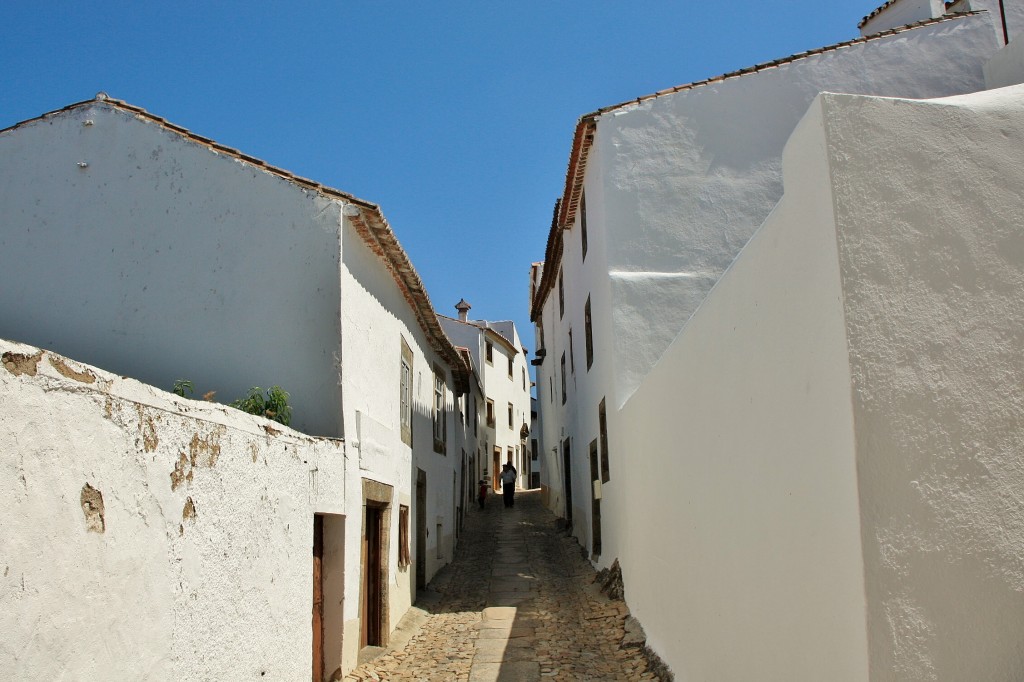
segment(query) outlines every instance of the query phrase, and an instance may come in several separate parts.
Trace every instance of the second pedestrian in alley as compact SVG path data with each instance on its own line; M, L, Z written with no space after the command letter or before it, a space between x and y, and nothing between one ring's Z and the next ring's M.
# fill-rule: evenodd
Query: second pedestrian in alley
M514 507L514 502L515 486L517 475L516 471L512 464L506 463L503 468L500 480L502 484L504 503L504 507Z

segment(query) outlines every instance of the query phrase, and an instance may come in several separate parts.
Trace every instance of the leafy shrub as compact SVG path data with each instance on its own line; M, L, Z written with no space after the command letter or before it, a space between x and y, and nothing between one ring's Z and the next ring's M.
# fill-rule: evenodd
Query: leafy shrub
M179 379L174 382L172 390L174 394L178 395L179 397L186 398L193 394L194 394L194 385L192 381L185 379Z
M292 409L288 404L289 394L280 387L275 385L266 390L266 396L260 387L253 387L246 396L230 403L229 406L250 414L261 416L271 419L287 426L291 423Z

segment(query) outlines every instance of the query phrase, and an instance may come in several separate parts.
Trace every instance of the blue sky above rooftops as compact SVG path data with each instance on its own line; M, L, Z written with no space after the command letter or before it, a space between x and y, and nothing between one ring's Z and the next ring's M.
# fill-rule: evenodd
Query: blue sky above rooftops
M695 2L563 2L461 0L434 2L132 2L84 3L61 0L47 3L8 3L0 30L0 129L103 91L187 128L292 172L379 204L423 279L437 311L455 317L454 304L463 297L472 304L472 319L514 320L527 347L534 351L527 301L529 264L543 258L553 203L561 193L575 122L584 113L652 92L856 37L858 21L876 7L874 2L808 0Z

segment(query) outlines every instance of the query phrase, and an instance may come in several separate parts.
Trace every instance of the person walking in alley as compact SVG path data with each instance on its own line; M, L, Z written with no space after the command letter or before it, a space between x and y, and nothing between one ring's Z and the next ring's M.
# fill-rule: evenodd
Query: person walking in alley
M516 478L516 472L511 464L504 464L500 479L503 489L504 507L514 507L514 498Z
M485 507L485 504L488 493L488 486L484 479L480 479L479 484L478 495L479 507L482 511Z

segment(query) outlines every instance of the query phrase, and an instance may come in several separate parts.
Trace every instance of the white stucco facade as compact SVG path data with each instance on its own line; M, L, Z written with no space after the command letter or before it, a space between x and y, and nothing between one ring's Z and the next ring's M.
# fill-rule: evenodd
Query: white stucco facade
M468 369L439 326L422 283L378 207L221 146L121 101L97 98L0 131L0 202L6 217L0 232L0 333L168 390L179 377L193 380L198 394L216 390L215 400L228 402L254 386L280 385L290 393L294 428L315 435L346 436L349 454L339 516L324 522L326 548L343 568L345 598L328 605L334 639L326 650L325 675L353 668L362 644L384 644L422 586L453 557L465 474L458 394L467 390ZM367 524L379 525L380 565L368 570L361 540L368 532ZM381 609L365 642L361 604L368 593ZM409 529L410 563L400 560L400 523L404 513Z
M630 608L643 623L651 644L683 679L836 680L1016 679L1024 675L1024 659L1016 642L1024 612L1020 557L1024 539L1024 518L1013 500L1024 486L1019 467L1024 415L1011 387L1020 386L1024 347L1014 330L1024 321L1024 261L1019 156L1024 147L1020 88L926 102L824 94L816 100L787 145L784 160L785 195L622 412L614 447L640 451L623 482L631 501L621 558ZM674 519L668 530L651 518Z
M9 679L120 679L157 680L308 679L312 636L310 613L313 579L311 553L314 513L326 514L330 524L345 514L346 449L343 441L308 437L273 422L212 403L181 399L148 386L27 345L1 341L0 392L4 408L0 423L0 448L4 453L0 485L7 503L0 543L3 564L0 663ZM340 563L328 558L325 585L328 599L342 602ZM340 659L340 637L326 653ZM330 621L327 631L339 635L339 624Z
M500 488L497 479L502 464L511 461L516 468L519 488L528 488L532 464L529 447L531 381L529 375L527 354L513 321L461 320L439 315L443 329L454 344L468 349L479 372L484 403L480 416L482 437L480 441L480 450L482 454L478 476L490 482L496 491ZM488 422L488 401L493 408L493 419ZM523 429L525 424L527 433L524 442ZM495 472L495 460L500 464Z
M594 495L600 495L602 550L598 563L605 566L621 553L624 529L618 517L631 502L618 484L643 454L634 444L614 447L620 408L650 374L657 361L782 196L781 155L787 139L817 94L824 90L928 99L984 89L983 65L1000 47L990 12L954 16L803 54L725 76L684 86L585 115L578 124L561 205L556 212L542 274L533 288L533 319L543 330L545 355L536 375L550 507L573 520L573 531L586 547L592 542ZM611 446L607 473L601 452L600 491L593 491L590 444L600 437L599 406L603 400ZM594 362L586 368L584 341L588 298ZM587 255L583 254L583 220L586 224ZM566 509L566 492L572 493L572 509ZM562 376L566 384L566 401L561 398ZM570 450L568 471L564 450Z

